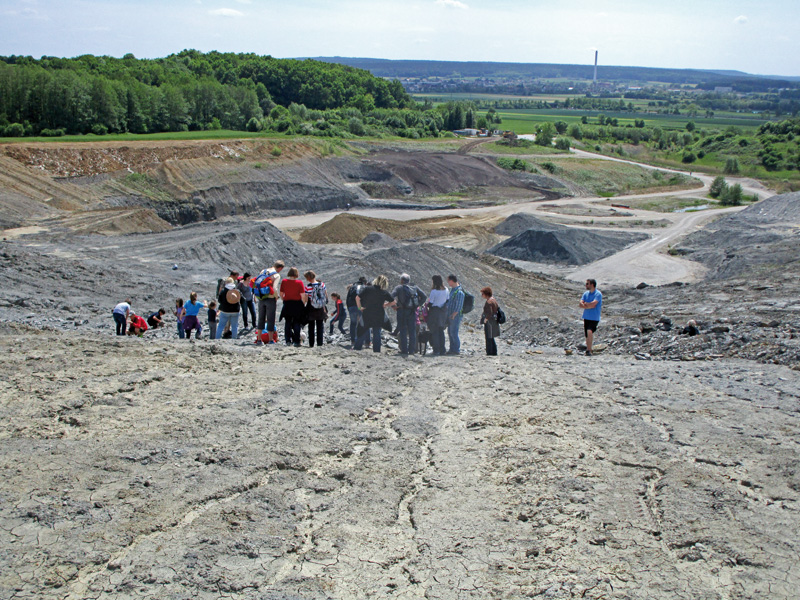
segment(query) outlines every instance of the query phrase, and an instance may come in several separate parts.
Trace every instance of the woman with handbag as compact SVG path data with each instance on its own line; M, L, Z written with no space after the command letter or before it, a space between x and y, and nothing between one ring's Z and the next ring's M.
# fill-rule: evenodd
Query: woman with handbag
M499 305L497 301L493 296L492 288L487 286L481 289L481 294L485 301L481 318L481 323L484 327L486 350L486 354L492 356L497 356L497 347L495 339L500 335L500 329L497 317L499 309Z

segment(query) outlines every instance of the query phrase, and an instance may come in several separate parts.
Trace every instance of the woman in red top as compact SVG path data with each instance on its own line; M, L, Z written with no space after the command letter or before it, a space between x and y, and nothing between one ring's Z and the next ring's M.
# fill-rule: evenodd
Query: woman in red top
M280 283L280 294L283 304L279 320L285 320L285 344L300 347L300 335L305 314L305 305L308 299L303 282L298 279L299 273L297 268L293 267L288 270L287 275Z

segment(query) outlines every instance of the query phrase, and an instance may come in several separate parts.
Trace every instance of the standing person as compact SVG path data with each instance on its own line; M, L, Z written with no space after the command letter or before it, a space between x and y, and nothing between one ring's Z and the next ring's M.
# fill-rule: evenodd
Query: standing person
M256 327L256 344L263 344L263 333L266 325L267 344L275 344L278 340L276 328L276 315L277 299L280 294L280 273L284 267L283 261L277 260L270 269L264 269L256 278L257 282L261 277L259 284L264 283L256 292L258 299L258 319Z
M386 291L388 284L387 276L379 275L371 285L363 286L356 297L356 303L363 319L365 331L356 341L354 349L361 350L371 331L373 352L380 352L381 346L381 332L386 315L384 310L386 306L397 306L390 293Z
M122 336L126 335L127 321L131 312L131 302L129 298L124 301L117 304L112 311L112 316L115 322L116 328L116 336Z
M184 300L181 298L177 298L174 313L176 317L177 325L177 331L180 339L184 339L185 335L183 327L183 322L185 315L184 304Z
M191 341L191 333L193 329L196 329L195 339L199 339L202 331L201 323L199 319L200 310L207 306L205 302L197 302L197 292L191 292L189 301L184 305L185 315L183 325L185 336Z
M164 326L163 318L166 313L165 309L161 308L159 310L150 314L147 318L147 323L150 329L154 329L162 327Z
M238 339L238 324L240 305L240 295L236 288L235 280L230 277L226 279L217 299L219 304L219 322L217 328L216 338L221 339L226 326L230 326L231 335L231 339Z
M497 301L493 296L492 288L487 286L481 289L481 294L485 300L483 311L480 322L484 327L486 350L486 354L492 356L497 356L497 347L495 339L500 335L500 328L497 319L497 314L499 309L499 305Z
M357 330L360 313L356 302L356 298L361 288L367 284L367 280L365 276L361 276L357 282L348 286L345 303L350 319L350 336L351 344L355 344L357 336ZM369 343L369 337L365 340Z
M308 299L303 282L299 280L299 270L295 267L291 267L287 272L287 276L280 282L280 296L283 302L283 307L279 318L285 320L285 344L300 347L301 339L300 335L305 314L305 305Z
M441 275L434 275L432 278L432 289L429 295L428 302L428 311L427 322L430 333L433 352L433 356L440 356L445 354L445 343L444 332L447 322L446 306L448 301L449 295L445 287Z
M216 339L217 323L217 309L216 311L217 304L214 300L208 303L208 310L207 317L209 329L209 339Z
M316 334L316 344L321 347L324 341L324 322L327 318L327 310L328 296L325 284L321 281L317 281L316 274L310 270L303 273L307 282L306 287L306 291L308 302L306 307L307 313L309 346L314 347Z
M451 355L456 355L460 354L460 345L459 330L462 317L462 311L465 295L463 290L459 284L456 275L452 274L448 276L448 284L451 289L447 304L449 349L447 353Z
M240 292L241 297L240 301L242 316L244 327L246 330L248 327L248 311L250 315L253 327L256 327L256 317L253 290L249 285L250 277L250 273L246 272L238 278L237 290Z
M581 298L579 305L583 309L584 330L586 341L586 356L592 356L593 336L601 319L602 296L601 292L596 289L596 279L587 279L585 285L586 289Z
M400 355L412 354L416 353L416 313L417 309L427 298L419 288L410 284L410 277L407 273L403 273L400 278L400 285L396 286L390 295L396 300L397 320L397 326Z
M342 335L346 333L343 325L347 317L347 313L345 312L344 305L340 295L336 292L332 292L331 297L334 301L335 305L334 314L332 317L330 322L329 335L333 334L334 325L338 322L338 328Z

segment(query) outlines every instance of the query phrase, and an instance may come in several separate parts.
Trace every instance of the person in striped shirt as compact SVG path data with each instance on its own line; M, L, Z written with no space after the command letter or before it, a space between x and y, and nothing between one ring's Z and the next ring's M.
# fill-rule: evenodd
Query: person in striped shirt
M451 288L447 304L448 326L449 349L447 354L452 355L456 355L460 354L460 345L459 330L462 317L462 310L465 296L464 292L459 283L456 275L452 274L448 276L448 284Z

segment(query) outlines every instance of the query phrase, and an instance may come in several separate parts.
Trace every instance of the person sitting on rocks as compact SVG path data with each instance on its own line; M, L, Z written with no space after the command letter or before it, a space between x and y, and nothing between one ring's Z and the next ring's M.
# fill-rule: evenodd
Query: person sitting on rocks
M165 309L161 308L159 310L150 314L147 318L148 326L152 329L160 328L164 326L163 317L166 313Z
M140 337L147 331L148 327L146 320L144 318L133 313L130 313L129 320L130 318L130 325L128 329L128 335L136 335Z

